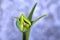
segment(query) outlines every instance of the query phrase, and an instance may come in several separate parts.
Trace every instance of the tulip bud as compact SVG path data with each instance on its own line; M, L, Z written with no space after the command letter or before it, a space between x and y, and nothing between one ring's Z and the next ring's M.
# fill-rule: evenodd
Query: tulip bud
M21 30L23 32L24 32L28 31L29 27L30 29L31 23L23 14L20 16L21 17L16 20L16 24L20 31Z

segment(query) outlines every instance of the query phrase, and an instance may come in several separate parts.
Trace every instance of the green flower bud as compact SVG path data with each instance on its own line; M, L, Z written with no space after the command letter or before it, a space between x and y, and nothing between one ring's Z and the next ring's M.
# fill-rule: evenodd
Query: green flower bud
M28 31L28 30L31 25L31 23L23 14L20 16L21 17L16 20L16 24L19 29L20 30L24 32Z
M34 11L37 4L36 2L32 9L28 17L26 18L22 13L20 17L21 18L17 18L16 23L16 24L20 31L21 30L23 32L29 31L27 30L30 29L31 26L35 23L41 18L48 15L46 15L46 14L38 17L36 20L32 21L32 16Z

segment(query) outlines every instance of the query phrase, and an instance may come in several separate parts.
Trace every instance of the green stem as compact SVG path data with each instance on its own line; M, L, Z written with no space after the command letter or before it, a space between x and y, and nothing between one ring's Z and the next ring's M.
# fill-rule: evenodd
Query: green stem
M30 28L27 32L23 32L22 36L23 34L22 38L23 36L22 40L29 40Z
M23 35L22 39L25 40L26 40L26 32L22 32L24 33L21 35Z
M30 30L30 28L26 33L26 40L29 40Z

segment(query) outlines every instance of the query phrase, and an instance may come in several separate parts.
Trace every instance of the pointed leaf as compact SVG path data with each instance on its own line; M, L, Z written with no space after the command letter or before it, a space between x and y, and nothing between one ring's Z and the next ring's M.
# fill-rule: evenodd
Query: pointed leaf
M14 17L12 18L19 19L18 17Z
M38 21L40 19L45 16L47 16L47 14L45 14L41 16L33 21L32 20L32 25Z
M31 21L33 13L37 4L36 2L32 9L28 17L29 20Z

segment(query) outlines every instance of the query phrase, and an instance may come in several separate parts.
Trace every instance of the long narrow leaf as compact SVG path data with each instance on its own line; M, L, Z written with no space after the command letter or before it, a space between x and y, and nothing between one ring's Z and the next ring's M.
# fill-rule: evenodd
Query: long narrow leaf
M33 13L37 4L36 2L32 9L28 17L29 20L31 21Z
M45 14L41 16L33 21L32 20L32 25L38 21L40 19L45 16L47 16L47 14Z

